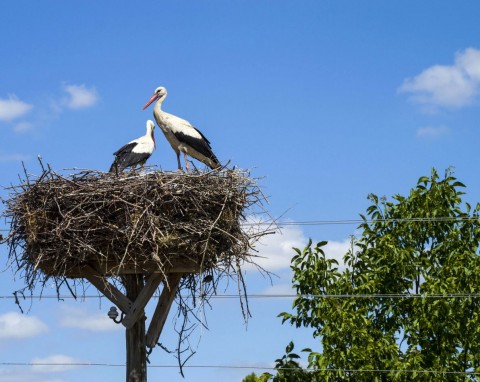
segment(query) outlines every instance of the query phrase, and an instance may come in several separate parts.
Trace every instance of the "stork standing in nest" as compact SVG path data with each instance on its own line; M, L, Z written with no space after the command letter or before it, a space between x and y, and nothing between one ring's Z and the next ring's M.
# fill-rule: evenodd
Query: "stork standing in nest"
M184 152L184 155L187 172L191 172L187 156L188 155L204 163L212 169L218 169L222 166L213 152L208 140L199 130L194 127L187 121L174 115L165 112L160 108L167 95L167 90L163 87L158 87L155 91L153 95L142 109L145 110L151 104L156 101L153 114L158 125L162 130L170 144L176 153L178 166L179 171L183 171L180 161L180 152Z
M143 166L152 154L156 146L154 135L155 123L151 120L146 121L146 133L145 135L130 142L123 146L114 153L116 157L109 171L118 174L119 170L121 173L125 168L130 167L134 168L138 165Z

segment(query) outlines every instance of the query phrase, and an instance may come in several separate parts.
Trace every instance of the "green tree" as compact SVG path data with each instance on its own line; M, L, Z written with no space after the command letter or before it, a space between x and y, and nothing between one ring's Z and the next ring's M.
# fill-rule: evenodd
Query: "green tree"
M248 375L244 378L243 377L242 382L260 382L261 380L257 377L255 373L252 372L252 373Z
M352 248L344 257L346 270L340 270L336 261L327 257L324 251L325 241L312 246L311 241L303 251L297 249L291 263L293 274L293 286L299 296L293 303L293 313L284 312L279 315L286 322L296 326L312 328L314 337L320 339L321 352L307 351L309 372L303 371L313 381L429 381L480 380L480 267L479 244L480 239L479 204L473 208L461 199L464 185L456 180L448 169L442 180L433 169L430 177L421 177L408 196L394 195L392 202L372 194L368 197L372 204L362 216L361 236L352 242ZM263 375L273 381L275 376Z
M301 357L293 352L294 347L294 343L290 341L285 350L285 355L281 358L276 360L275 370L276 369L278 374L274 375L269 373L265 373L260 376L258 380L260 382L265 382L269 381L276 382L311 382L311 375L303 369L297 361ZM310 351L310 349L304 349L304 351Z

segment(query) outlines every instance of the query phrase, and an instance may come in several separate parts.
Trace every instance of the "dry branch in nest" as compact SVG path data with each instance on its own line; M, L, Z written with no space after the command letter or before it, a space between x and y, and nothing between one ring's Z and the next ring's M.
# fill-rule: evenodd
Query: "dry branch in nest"
M137 273L143 274L176 272L184 274L178 297L182 296L184 312L192 312L185 301L192 301L196 306L198 297L204 299L213 293L220 277L235 278L240 287L242 304L246 297L240 265L246 262L253 262L249 253L253 243L267 231L256 227L245 228L246 213L262 206L264 198L255 181L249 177L249 173L240 170L202 173L198 172L191 175L153 171L142 174L125 173L119 177L104 172L79 170L72 175L64 176L42 166L43 172L39 177L26 174L20 185L8 187L10 194L5 203L4 216L10 226L10 232L4 240L8 245L10 265L23 277L27 288L32 290L39 285L43 287L47 281L53 281L59 294L60 285L66 284L75 296L78 286L83 284L85 274L93 269L95 273L110 277L121 284L123 275ZM203 284L204 280L213 278L213 282ZM244 314L248 314L248 308L242 307Z

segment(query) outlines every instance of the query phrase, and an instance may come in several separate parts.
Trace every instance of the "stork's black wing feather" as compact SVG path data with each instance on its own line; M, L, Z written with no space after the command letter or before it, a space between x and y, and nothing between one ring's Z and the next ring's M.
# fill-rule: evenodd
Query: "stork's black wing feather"
M118 150L114 153L115 159L111 166L109 171L118 173L118 171L122 171L126 168L135 165L144 163L151 155L151 153L139 153L133 152L133 150L137 144L136 142L132 142L125 145Z
M115 152L112 154L118 156L118 155L126 153L131 152L133 149L137 144L136 142L132 142L123 146Z
M210 148L210 142L204 135L201 131L193 126L191 126L192 128L200 134L204 141L206 141L206 142L209 146Z
M201 154L215 162L218 163L218 160L212 150L209 142L200 131L196 130L199 132L203 139L196 138L181 132L172 132L179 141L188 145Z

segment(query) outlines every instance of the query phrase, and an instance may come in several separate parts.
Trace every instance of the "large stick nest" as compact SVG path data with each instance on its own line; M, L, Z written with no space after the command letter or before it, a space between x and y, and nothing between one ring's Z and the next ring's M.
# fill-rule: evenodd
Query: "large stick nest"
M106 276L118 276L130 273L172 272L176 271L210 273L232 269L235 273L239 263L251 261L249 253L252 244L261 234L243 229L246 211L262 203L263 197L255 182L246 172L228 170L220 172L198 173L192 175L154 171L142 174L127 173L118 177L108 173L80 170L71 175L61 175L48 168L38 177L26 174L19 185L9 187L10 197L4 201L5 207L4 215L10 225L10 232L6 239L9 249L9 259L22 273L28 287L32 290L39 279L44 284L46 279L53 277L57 281L67 278L81 278L89 269Z

